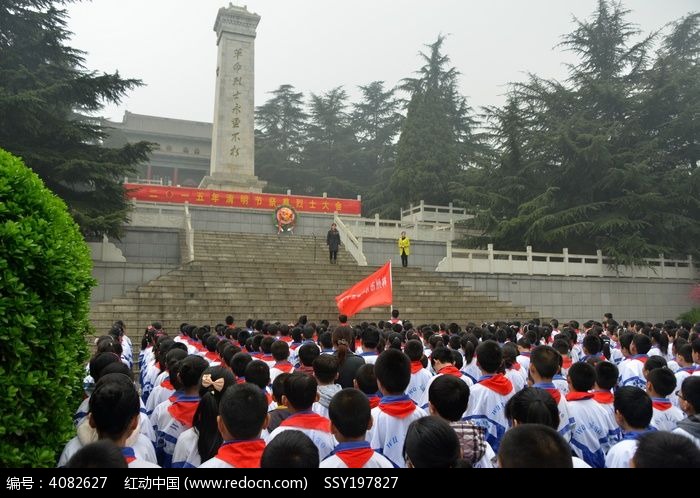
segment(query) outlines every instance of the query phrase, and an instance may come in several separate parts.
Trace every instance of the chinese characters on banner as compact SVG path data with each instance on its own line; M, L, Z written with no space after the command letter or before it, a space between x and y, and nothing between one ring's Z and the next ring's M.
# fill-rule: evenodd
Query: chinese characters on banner
M274 211L278 206L289 205L299 212L320 213L354 215L361 215L361 201L357 200L274 194L262 194L204 190L192 188L157 186L150 186L134 184L125 184L128 198L139 201L183 204L187 202L191 205L195 205L265 210Z

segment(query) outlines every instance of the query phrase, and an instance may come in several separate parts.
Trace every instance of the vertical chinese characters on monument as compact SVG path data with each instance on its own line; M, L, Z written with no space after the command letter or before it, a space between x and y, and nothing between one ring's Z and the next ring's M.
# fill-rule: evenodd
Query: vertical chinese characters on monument
M241 94L241 88L243 85L241 71L243 67L240 60L244 53L244 48L236 48L233 53L235 60L232 67L233 73L233 77L232 81L233 91L232 95L233 99L233 103L231 112L232 118L232 134L231 139L232 147L230 151L230 157L237 158L240 154L240 130L241 122L240 118L241 108L240 100Z

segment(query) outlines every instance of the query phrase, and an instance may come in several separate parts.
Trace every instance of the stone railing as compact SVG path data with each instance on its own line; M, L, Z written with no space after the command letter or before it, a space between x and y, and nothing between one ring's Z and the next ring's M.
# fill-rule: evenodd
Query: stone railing
M184 203L184 224L186 247L186 258L185 262L188 263L194 261L195 257L194 252L194 231L192 225L192 219L188 203Z
M334 222L337 226L340 235L341 241L345 248L357 262L359 266L367 266L368 264L367 260L363 252L362 239L355 236L342 219L336 213L334 216Z
M415 241L438 242L445 243L462 237L455 229L454 222L450 223L412 222L393 220L388 220L380 219L377 214L374 218L342 218L343 222L353 234L357 237L377 238L382 239L398 239L402 231L406 231L409 238Z
M407 210L401 209L401 220L404 222L420 222L443 223L449 223L469 219L474 216L468 214L464 208L455 208L451 202L448 206L427 205L422 200L419 205L415 206L412 203Z
M604 257L599 250L596 255L586 255L570 254L566 248L560 253L535 253L530 246L525 252L496 251L491 244L486 250L456 249L448 241L447 248L447 255L439 264L435 271L442 272L455 272L497 274L559 276L652 278L669 279L697 279L700 275L690 256L685 260L666 259L662 254L657 258L647 259L645 266L628 267L614 266L609 258Z

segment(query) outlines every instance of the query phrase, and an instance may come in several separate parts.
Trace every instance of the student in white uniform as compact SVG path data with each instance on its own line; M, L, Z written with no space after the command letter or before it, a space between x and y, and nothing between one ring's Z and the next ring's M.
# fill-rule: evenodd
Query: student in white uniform
M270 386L270 370L266 362L258 360L254 360L247 365L244 376L246 382L257 386L264 394L268 403L268 411L274 410L277 406L274 402L269 388Z
M696 368L693 363L693 352L691 344L684 344L679 346L676 353L676 361L679 365L679 369L675 373L678 388L680 388L684 380L694 374ZM680 408L680 404L675 392L669 397L674 405Z
M405 354L396 349L389 349L382 353L375 364L375 373L379 389L383 396L378 406L371 411L374 422L371 432L370 441L372 449L379 451L395 465L402 467L406 466L403 451L405 437L408 427L413 420L428 415L425 411L417 407L413 401L404 393L410 381L410 360Z
M270 369L270 381L273 382L277 376L283 373L290 373L294 371L294 368L289 359L290 352L288 343L282 340L278 340L271 345L271 352L275 361L273 365Z
M358 355L364 359L366 364L374 364L379 354L377 348L381 339L381 335L378 329L370 326L362 332L362 352Z
M194 468L199 467L201 463L214 457L223 441L217 426L217 417L219 413L219 405L222 398L227 389L236 384L235 377L229 369L219 366L207 368L201 377L199 390L200 400L193 418L193 426L178 437L173 453L172 468Z
M651 341L645 334L635 334L629 346L630 357L621 362L619 366L620 375L619 386L632 386L644 389L646 385L646 381L643 374L644 365L648 359L647 353L651 346ZM624 336L620 339L624 344L625 340Z
M317 382L314 377L298 372L294 372L285 379L284 386L283 404L292 414L282 421L280 425L265 438L268 444L284 431L291 430L297 430L306 434L318 448L321 460L329 455L336 443L330 431L330 420L317 414L312 411L312 405L318 399Z
M477 363L483 375L475 385L470 388L470 397L464 420L468 420L486 429L487 441L496 452L508 425L504 410L505 405L515 392L512 384L502 373L497 373L502 365L502 352L500 346L494 341L489 340L480 344L476 351Z
M199 468L259 468L262 455L265 448L265 442L260 436L268 421L266 397L260 389L254 385L245 383L235 385L226 390L221 400L219 408L220 414L217 420L218 429L224 441L217 451L216 456L204 462Z
M428 370L423 365L424 352L422 342L416 339L407 342L404 352L409 358L411 362L411 379L406 390L406 395L410 397L416 404L420 403L426 391L432 376Z
M159 467L154 463L155 455L152 447L147 439L139 434L133 447L129 447L127 441L138 428L140 412L139 396L130 378L122 374L107 374L101 378L90 398L88 420L89 425L95 429L99 439L108 439L121 448L125 448L125 458L130 468L150 468ZM77 436L68 443L57 466L63 466L82 446Z
M678 394L679 402L681 408L688 417L679 422L677 427L673 432L691 439L700 449L700 377L694 375L685 379Z
M495 453L486 440L485 429L467 421L460 420L467 407L470 394L470 388L458 378L446 374L437 378L432 383L429 390L429 412L431 416L439 417L448 422L457 435L460 443L463 459L475 468L492 468L495 457Z
M373 450L366 438L366 433L372 426L372 419L368 398L357 389L347 388L337 393L332 399L328 409L331 422L331 430L338 444L330 455L320 463L320 468L393 468L392 464L387 458Z
M571 447L575 454L593 468L603 468L605 464L605 453L611 445L610 436L612 429L607 411L598 403L594 400L592 390L595 384L596 377L594 367L585 362L580 362L573 365L568 373L570 391L566 398L570 416L575 421L572 431Z
M568 391L568 385L565 393L561 391L553 381L554 377L560 369L560 365L562 358L560 354L551 346L539 346L532 349L528 372L533 387L545 390L552 396L558 407L559 418L558 431L567 441L571 441L571 433L574 422L569 413L568 406L565 396Z
M504 436L498 454L498 467L503 468L536 468L549 469L574 467L570 447L561 435L552 427L539 424L523 424L509 430Z
M311 468L315 469L319 467L319 452L317 447L309 437L301 431L295 430L289 430L281 433L271 441L266 446L261 459L261 468L268 469L296 469Z
M156 453L160 464L166 468L170 468L175 447L179 436L193 426L193 419L200 399L199 394L200 379L203 373L208 367L208 362L199 355L190 355L180 362L180 368L178 373L179 379L183 387L183 393L175 398L174 401L167 401L158 406L154 411L151 420L156 436Z
M649 426L653 414L652 399L641 389L630 386L618 388L615 394L615 400L614 404L616 421L622 430L623 435L622 440L613 446L606 455L605 464L606 468L629 468L629 464L637 448L637 442L639 437L650 430Z
M176 379L177 371L172 372L176 365L187 356L187 351L177 348L172 348L166 356L167 376L160 384L154 387L145 404L146 408L146 412L149 417L153 412L156 406L165 401L173 395L176 390L173 380L177 385L178 383Z
M474 385L470 378L463 374L455 365L455 359L453 354L460 354L444 346L440 346L431 352L430 362L436 375L429 380L422 397L418 404L422 409L427 410L429 401L428 397L428 393L430 386L435 379L445 375L450 375L462 381L468 386Z
M602 361L595 364L596 382L593 391L593 399L601 406L605 409L608 419L608 421L611 432L609 436L610 444L614 444L620 440L622 436L620 428L615 419L614 398L614 394L612 390L616 387L619 375L619 371L617 367L614 363L607 361Z
M630 466L634 468L661 469L671 469L700 468L700 449L687 438L679 435L663 431L657 431L645 434L639 438L637 449L632 459Z
M653 412L653 416L650 426L661 431L673 431L677 425L684 417L682 410L672 404L669 395L675 391L676 385L676 378L672 371L665 367L655 369L648 373L647 380L647 387L646 392L652 398Z

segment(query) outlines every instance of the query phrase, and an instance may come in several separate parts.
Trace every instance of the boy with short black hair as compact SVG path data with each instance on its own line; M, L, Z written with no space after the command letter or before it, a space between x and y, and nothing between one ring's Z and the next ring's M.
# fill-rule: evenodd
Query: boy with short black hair
M630 356L620 363L619 370L620 374L619 383L620 386L632 386L644 389L646 385L646 381L643 374L643 369L648 357L647 353L651 347L651 341L649 337L643 334L635 334L629 344L629 350ZM626 342L621 339L623 345Z
M496 455L486 440L486 430L468 421L462 421L462 415L466 410L470 394L470 390L468 386L455 377L449 376L440 376L429 387L429 413L433 416L440 417L448 422L457 435L461 446L463 458L475 468L493 468L492 461Z
M557 404L559 415L558 431L567 441L571 441L571 432L574 421L570 415L568 409L568 404L564 396L569 392L568 386L565 393L560 391L553 382L554 377L560 369L561 355L552 346L539 346L532 349L529 364L528 375L532 382L532 387L543 389L549 393Z
M432 376L428 370L423 365L422 360L424 356L424 350L422 342L416 339L407 341L404 352L409 358L411 367L411 379L405 393L417 404L420 403L426 391Z
M266 439L268 443L281 433L288 430L298 430L310 437L318 449L320 458L325 458L332 450L335 445L335 441L330 431L330 420L311 411L313 403L318 400L317 381L313 376L296 372L291 374L285 379L284 386L283 404L292 414L282 422Z
M570 391L566 398L570 417L574 420L570 444L575 454L593 468L603 468L605 464L605 452L611 445L610 436L614 431L607 413L604 408L593 399L592 391L596 380L594 367L585 362L578 362L569 369L568 376Z
M278 436L266 446L261 459L261 468L286 469L318 468L319 464L319 453L318 449L307 435L302 432L294 430L290 430L282 433Z
M313 411L324 417L328 418L328 407L334 395L342 390L342 387L336 383L338 376L338 360L336 356L332 355L322 355L314 360L313 365L314 375L318 383L318 389L319 400L313 404Z
M295 372L304 373L304 374L313 375L313 362L321 354L319 349L315 344L307 343L297 349L299 363L295 364Z
M407 430L412 421L427 415L425 411L417 407L411 399L405 395L405 391L410 381L410 361L407 356L397 349L389 349L382 353L375 364L375 372L379 389L383 395L378 406L372 410L374 425L371 431L371 445L373 449L378 450L397 466L406 467L403 451L404 442Z
M660 431L673 431L684 417L683 413L681 409L673 405L669 397L674 391L676 387L676 378L672 371L666 367L655 369L648 373L646 392L652 398L653 414L650 426Z
M392 464L387 458L371 449L370 444L366 439L366 432L372 428L372 418L369 403L366 396L356 389L348 388L342 390L335 395L331 401L328 409L331 422L331 430L335 438L339 443L334 449L330 456L321 462L320 468L393 468Z
M222 436L223 442L215 457L203 463L199 468L259 468L262 455L265 448L265 442L259 436L268 423L267 408L267 401L261 390L256 386L249 384L238 384L231 387L224 393L219 407L218 428Z
M270 379L272 383L277 376L283 373L290 373L294 371L293 365L288 361L290 352L288 344L285 341L279 340L273 343L271 347L271 353L275 361L272 367L270 367Z
M377 385L377 380L374 371L374 364L365 364L358 369L353 382L354 388L364 393L368 399L371 409L376 408L380 403L379 389Z
M562 436L550 427L538 424L523 424L510 429L504 436L498 454L499 468L541 468L545 469L562 468L574 468L570 448Z
M496 341L488 340L479 345L476 350L477 364L482 373L478 383L471 387L469 402L465 415L465 419L485 428L487 432L487 441L495 451L498 451L499 444L508 426L508 422L505 416L505 404L515 393L512 383L502 373L498 373L502 365L502 350Z
M639 438L638 446L630 466L636 468L661 469L700 468L700 449L687 439L679 435L663 431L658 431L645 434Z
M623 433L623 438L608 451L605 460L605 468L629 468L630 461L636 451L638 439L641 435L649 431L649 427L653 414L652 399L641 389L631 386L617 388L614 404L616 420Z

